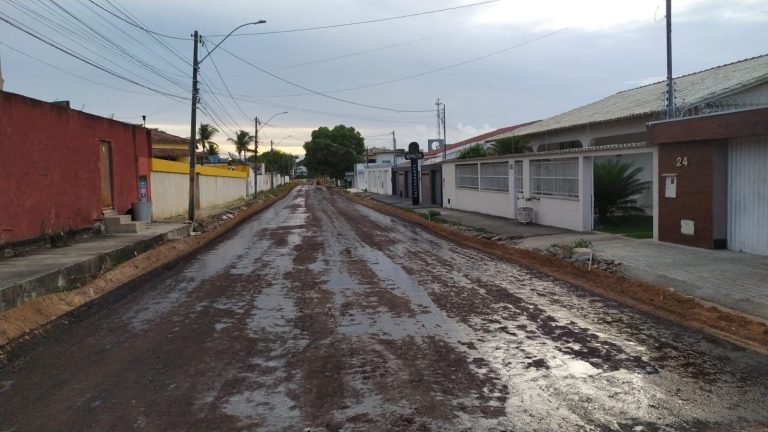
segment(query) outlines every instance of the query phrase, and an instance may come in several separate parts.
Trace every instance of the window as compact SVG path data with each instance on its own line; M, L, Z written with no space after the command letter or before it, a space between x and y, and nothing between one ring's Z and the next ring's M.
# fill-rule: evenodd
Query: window
M524 193L523 192L523 161L514 161L514 171L515 191L520 194Z
M479 182L478 181L478 164L463 164L459 165L456 165L456 188L465 188L478 189Z
M576 198L579 196L578 189L579 182L578 171L578 158L571 159L543 160L530 161L530 166L531 194L536 195Z
M509 165L506 161L499 163L484 163L480 164L480 189L484 190L509 192Z

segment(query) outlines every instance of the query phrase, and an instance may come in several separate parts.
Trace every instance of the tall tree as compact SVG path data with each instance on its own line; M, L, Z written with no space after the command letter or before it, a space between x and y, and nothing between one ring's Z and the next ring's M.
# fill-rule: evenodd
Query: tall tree
M520 136L512 136L498 139L491 145L491 154L498 156L531 152L532 150L527 140Z
M238 130L234 139L228 137L228 141L234 144L236 151L240 158L244 160L245 154L249 149L249 145L254 142L254 137L244 130Z
M304 164L313 175L327 176L337 179L343 179L346 171L351 170L355 163L362 162L365 149L364 137L353 127L348 127L344 125L337 125L332 129L321 127L313 131L310 141L305 142L304 147L306 153Z
M637 176L644 169L640 167L632 167L632 163L611 159L594 165L594 181L595 207L599 220L604 222L614 216L616 212L627 213L640 213L645 211L635 205L634 197L640 194L650 187L652 182L639 180Z
M198 136L196 146L201 146L205 150L209 143L213 143L212 139L219 131L217 128L209 124L200 124L198 131Z

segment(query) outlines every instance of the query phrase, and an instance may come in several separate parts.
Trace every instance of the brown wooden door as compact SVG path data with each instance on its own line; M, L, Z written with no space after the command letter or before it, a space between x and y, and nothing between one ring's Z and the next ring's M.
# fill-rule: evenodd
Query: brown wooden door
M430 173L426 172L421 174L421 198L423 204L428 204L432 202L431 179Z
M100 148L101 172L101 196L102 208L106 209L109 208L113 208L112 182L111 153L111 143L104 141L100 141Z

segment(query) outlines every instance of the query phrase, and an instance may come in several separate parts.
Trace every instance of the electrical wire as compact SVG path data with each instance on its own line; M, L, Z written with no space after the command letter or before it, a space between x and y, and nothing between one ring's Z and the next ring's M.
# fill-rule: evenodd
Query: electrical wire
M6 15L0 12L0 20L6 23L20 31L61 52L108 74L135 85L151 91L171 98L184 100L184 97L143 84L133 79L111 70L88 59L79 54L73 52L64 47L60 46L44 37L36 34L30 29L23 25L16 22Z
M447 70L485 59L523 46L528 45L568 30L568 28L562 28L523 42L483 55L475 57L459 62L437 68L384 81L351 87L324 91L324 93L337 93L376 87L416 78ZM297 93L291 94L264 96L261 97L292 97L309 95L314 93Z
M434 10L384 18L338 24L322 26L300 28L294 29L262 32L246 33L240 33L232 36L266 35L301 32L328 29L375 23L396 20L432 14L445 12L474 7L498 2L503 0L488 0L486 1ZM209 35L209 37L224 37L227 35Z
M211 62L228 95L234 103L237 108L240 112L245 118L250 119L248 113L247 115L232 94L219 69L215 62L211 53L208 49L207 45L203 42L202 44L208 54L207 57Z
M329 95L313 90L301 85L281 77L262 68L248 61L226 49L227 48L220 47L220 49L233 57L258 70L278 80L299 88L316 95L340 102L363 107L399 113L409 113L432 112L432 110L413 110L397 109L366 104L343 99Z
M191 40L194 38L188 37L178 37L157 32L147 28L143 27L120 16L105 8L99 4L92 0L88 0L89 2L113 16L128 24L144 31L151 34L171 39L180 40Z

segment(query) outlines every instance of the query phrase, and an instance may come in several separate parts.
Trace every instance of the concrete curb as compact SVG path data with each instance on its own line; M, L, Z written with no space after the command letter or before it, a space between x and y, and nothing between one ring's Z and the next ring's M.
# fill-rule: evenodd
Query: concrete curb
M68 291L77 288L119 264L156 247L172 239L183 238L189 235L189 226L182 226L171 231L153 236L98 255L80 262L56 270L21 281L0 290L0 311L11 309L40 296L60 292Z
M583 267L551 256L546 256L527 249L517 248L482 238L477 238L426 220L419 216L396 207L344 193L336 193L356 203L413 224L454 243L477 250L558 279L651 314L720 338L735 344L768 355L768 326L764 320L680 293L672 289L594 269L590 271Z

